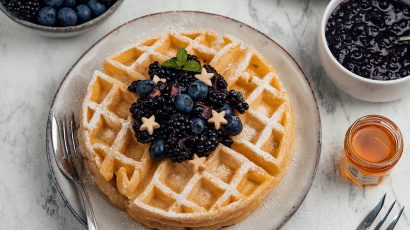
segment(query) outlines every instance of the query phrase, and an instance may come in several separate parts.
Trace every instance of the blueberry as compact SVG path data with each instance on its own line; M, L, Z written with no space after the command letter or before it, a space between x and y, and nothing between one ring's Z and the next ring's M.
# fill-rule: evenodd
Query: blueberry
M75 6L76 8L77 2L76 0L65 0L64 2L64 6L67 7L73 8L74 10Z
M154 88L154 84L149 80L143 80L138 83L137 88L136 90L138 94L142 97L148 96L152 91Z
M58 9L62 7L64 2L64 0L44 0L44 4L47 6L52 7L56 9Z
M90 20L92 16L92 13L90 8L86 5L83 5L83 4L76 7L76 12L78 16L79 21L82 22L86 22Z
M233 116L226 120L228 121L228 122L225 128L225 133L229 134L230 135L237 135L242 131L243 127L242 123L239 117L237 116Z
M67 7L64 7L58 11L58 21L60 25L65 27L69 26L73 26L76 25L78 19L77 16L76 12L72 9Z
M232 116L235 115L233 109L231 105L227 104L223 106L220 110L221 111L225 111L225 116L223 117L228 118Z
M91 9L95 16L99 16L103 14L106 10L106 9L105 5L100 2L99 2L95 0L90 0L88 3L88 5Z
M184 113L188 113L192 111L193 107L194 104L192 99L189 95L185 94L181 94L177 96L175 100L175 105L177 110Z
M37 19L40 24L46 26L54 26L56 23L56 17L57 13L55 9L51 7L44 7L40 9Z
M162 140L155 140L151 145L149 149L150 154L151 158L155 159L156 160L160 160L164 158L165 156L164 145L164 141Z
M191 83L188 89L188 94L195 100L202 100L206 98L208 94L208 86L203 82L199 80L198 80Z
M196 134L201 134L202 132L206 127L206 123L204 119L198 118L193 118L192 121L191 131Z

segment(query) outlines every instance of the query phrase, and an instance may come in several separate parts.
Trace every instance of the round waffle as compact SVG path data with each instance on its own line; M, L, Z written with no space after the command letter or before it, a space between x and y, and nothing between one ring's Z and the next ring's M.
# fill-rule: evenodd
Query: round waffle
M150 38L135 44L106 59L103 72L96 70L89 84L82 108L80 135L83 153L97 185L113 204L127 212L132 218L149 227L161 229L216 229L237 223L254 211L263 201L267 194L280 181L286 170L293 152L294 124L289 100L281 83L272 66L265 61L261 55L235 38L229 35L221 36L211 31L198 31L196 32L173 32ZM210 64L227 80L229 89L241 91L250 108L245 114L239 115L244 126L241 135L233 137L234 143L231 148L221 145L206 159L204 171L196 171L190 162L176 163L169 160L155 161L150 159L148 145L140 143L136 140L132 129L133 119L129 111L130 106L138 97L126 89L135 80L149 79L148 65L155 61L163 62L175 56L177 50L182 47L191 54L196 55L202 64Z

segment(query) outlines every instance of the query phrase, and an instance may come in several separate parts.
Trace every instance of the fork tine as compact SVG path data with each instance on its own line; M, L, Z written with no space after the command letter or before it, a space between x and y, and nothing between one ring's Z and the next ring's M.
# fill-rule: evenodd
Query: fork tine
M396 202L397 201L394 201L389 208L387 212L384 216L379 222L375 228L374 230L379 230L380 228L383 224L389 215Z
M78 146L77 141L77 139L75 135L76 126L74 116L74 115L72 112L70 124L71 132L71 137L74 151L74 155L77 156L78 152L77 151Z
M77 153L74 141L73 121L74 120L69 119L69 121L67 121L67 117L65 117L65 123L64 123L66 131L67 131L67 136L65 139L65 144L67 147L67 153L68 157L72 170L71 174L75 179L79 179L79 176L77 167L76 163L77 163L75 158L77 154L75 153Z
M404 208L404 206L400 211L394 218L387 228L386 230L393 230L395 227L403 212Z
M369 229L369 228L374 221L381 210L384 204L386 196L386 193L385 193L382 198L377 204L370 212L362 221L360 224L356 229L357 230L365 230Z
M69 155L69 146L67 144L67 125L66 118L64 115L62 129L62 133L63 137L61 139L62 145L63 147L64 157L67 159Z
M52 142L54 153L55 160L57 165L61 172L68 177L70 177L64 169L64 164L66 159L65 152L63 149L63 145L62 140L63 136L62 132L63 128L61 124L62 123L57 120L56 114L52 113L52 121L51 125L52 131Z

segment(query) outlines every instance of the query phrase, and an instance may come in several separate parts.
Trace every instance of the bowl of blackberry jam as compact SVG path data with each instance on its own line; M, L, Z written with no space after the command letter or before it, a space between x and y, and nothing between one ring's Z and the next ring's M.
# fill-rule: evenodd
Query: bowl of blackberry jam
M112 14L124 0L0 0L0 10L4 13L11 19L19 24L39 32L44 35L55 37L65 37L77 35L96 27Z
M351 96L367 101L378 102L384 102L398 99L408 94L410 86L410 40L406 40L410 34L410 5L400 0L332 0L326 9L322 19L318 40L319 51L322 64L328 76L338 87Z
M149 150L151 158L155 160L167 159L179 163L199 157L208 157L220 144L230 147L233 143L232 137L241 133L243 126L239 115L245 113L249 106L245 101L241 92L227 89L228 85L223 76L216 71L211 65L201 65L196 56L188 54L185 49L180 48L175 57L161 63L157 61L150 63L148 73L151 79L134 81L128 88L129 91L138 95L138 99L131 105L130 112L134 120L133 129L137 140L142 143L150 145Z

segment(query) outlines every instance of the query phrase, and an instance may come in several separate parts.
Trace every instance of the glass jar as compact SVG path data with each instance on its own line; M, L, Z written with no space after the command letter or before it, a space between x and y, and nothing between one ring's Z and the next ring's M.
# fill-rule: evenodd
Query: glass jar
M340 164L343 176L344 175L355 183L361 185L377 185L381 183L384 176L394 167L401 157L403 150L403 142L401 132L395 123L385 117L377 115L367 115L356 120L347 131L345 138L344 145L345 155L342 159Z

